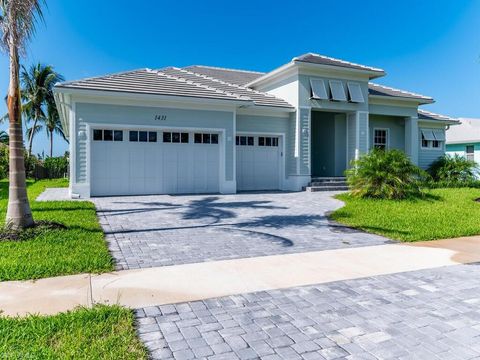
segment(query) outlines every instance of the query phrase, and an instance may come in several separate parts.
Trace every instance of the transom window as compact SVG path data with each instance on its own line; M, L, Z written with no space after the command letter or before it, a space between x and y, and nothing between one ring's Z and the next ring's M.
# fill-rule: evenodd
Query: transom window
M218 144L218 134L206 133L195 133L194 136L194 143L199 144Z
M100 129L94 129L93 132L93 140L96 141L123 141L123 132L122 130Z
M388 146L388 129L374 129L374 140L373 144L374 148L384 150L386 150Z
M163 142L166 143L189 143L189 133L171 132L163 132Z
M259 136L258 139L258 146L278 146L278 138L269 136Z
M272 146L277 147L278 145L278 138L276 137L258 137L258 146Z
M236 136L236 145L243 146L254 146L254 137L252 136Z
M147 131L129 131L129 141L132 142L157 142L157 132Z

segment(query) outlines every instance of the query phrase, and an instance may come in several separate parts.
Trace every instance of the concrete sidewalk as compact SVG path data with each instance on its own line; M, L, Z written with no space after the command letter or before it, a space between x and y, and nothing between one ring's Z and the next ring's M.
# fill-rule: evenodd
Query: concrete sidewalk
M316 284L439 267L458 264L480 262L480 236L407 244L391 244L357 248L332 250L240 259L121 271L97 275L84 274L43 279L36 281L16 281L0 283L0 309L7 315L24 315L29 313L52 314L71 309L79 305L90 306L95 303L120 304L134 308L199 300L236 294Z

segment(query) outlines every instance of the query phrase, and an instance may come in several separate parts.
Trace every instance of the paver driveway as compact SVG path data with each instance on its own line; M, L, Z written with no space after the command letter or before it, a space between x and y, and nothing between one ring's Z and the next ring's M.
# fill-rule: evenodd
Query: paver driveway
M341 202L332 198L332 193L310 193L306 192L292 193L254 193L230 195L148 196L95 198L94 201L111 250L116 260L118 269L129 269L268 255L383 244L389 241L385 238L353 230L328 222L327 213L342 206Z
M150 350L153 359L207 359L211 360L256 359L270 360L373 359L480 359L480 293L479 286L480 264L454 266L301 287L237 295L201 301L137 309L140 336Z

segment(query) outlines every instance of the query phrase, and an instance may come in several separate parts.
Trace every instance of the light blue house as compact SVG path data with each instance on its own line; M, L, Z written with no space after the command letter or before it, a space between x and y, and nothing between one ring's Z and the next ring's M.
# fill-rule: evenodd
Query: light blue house
M55 94L63 125L70 140L71 162L71 195L83 197L114 195L198 193L231 193L255 190L300 190L311 182L313 177L341 177L351 162L374 147L386 149L396 148L406 152L413 162L424 168L445 152L445 127L457 123L454 119L420 110L419 106L433 102L433 98L376 84L371 81L386 74L380 69L309 53L292 59L289 63L267 73L200 66L191 66L184 68L142 69L57 84Z
M448 129L446 133L446 152L451 155L459 155L474 161L478 164L480 164L480 119L463 119L459 119L462 124Z

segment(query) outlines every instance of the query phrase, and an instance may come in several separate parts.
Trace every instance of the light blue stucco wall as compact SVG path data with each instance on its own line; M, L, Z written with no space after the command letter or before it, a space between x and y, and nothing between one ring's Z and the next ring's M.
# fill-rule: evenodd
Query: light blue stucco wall
M233 132L233 112L163 108L155 107L130 106L82 103L76 103L76 115L75 120L76 126L75 133L78 134L82 131L86 132L86 124L113 124L135 126L167 127L172 129L179 128L194 128L221 129L225 131L225 137L231 140L226 142L225 151L225 177L227 181L233 180L233 153L234 149ZM76 183L82 183L88 182L87 175L87 144L88 140L86 137L82 139L78 138L76 142ZM166 120L163 121L155 120L155 115L166 115Z
M273 133L278 134L284 134L285 148L285 153L283 153L284 165L286 169L285 174L287 175L295 170L291 168L295 161L292 149L295 146L292 143L291 129L292 129L291 123L295 121L294 118L288 117L289 118L281 117L247 115L243 115L237 114L236 128L237 132L243 132L262 133L269 134Z
M369 145L370 149L373 148L374 136L374 128L388 129L389 135L389 149L397 149L405 151L405 119L401 117L390 116L374 115L369 115Z

